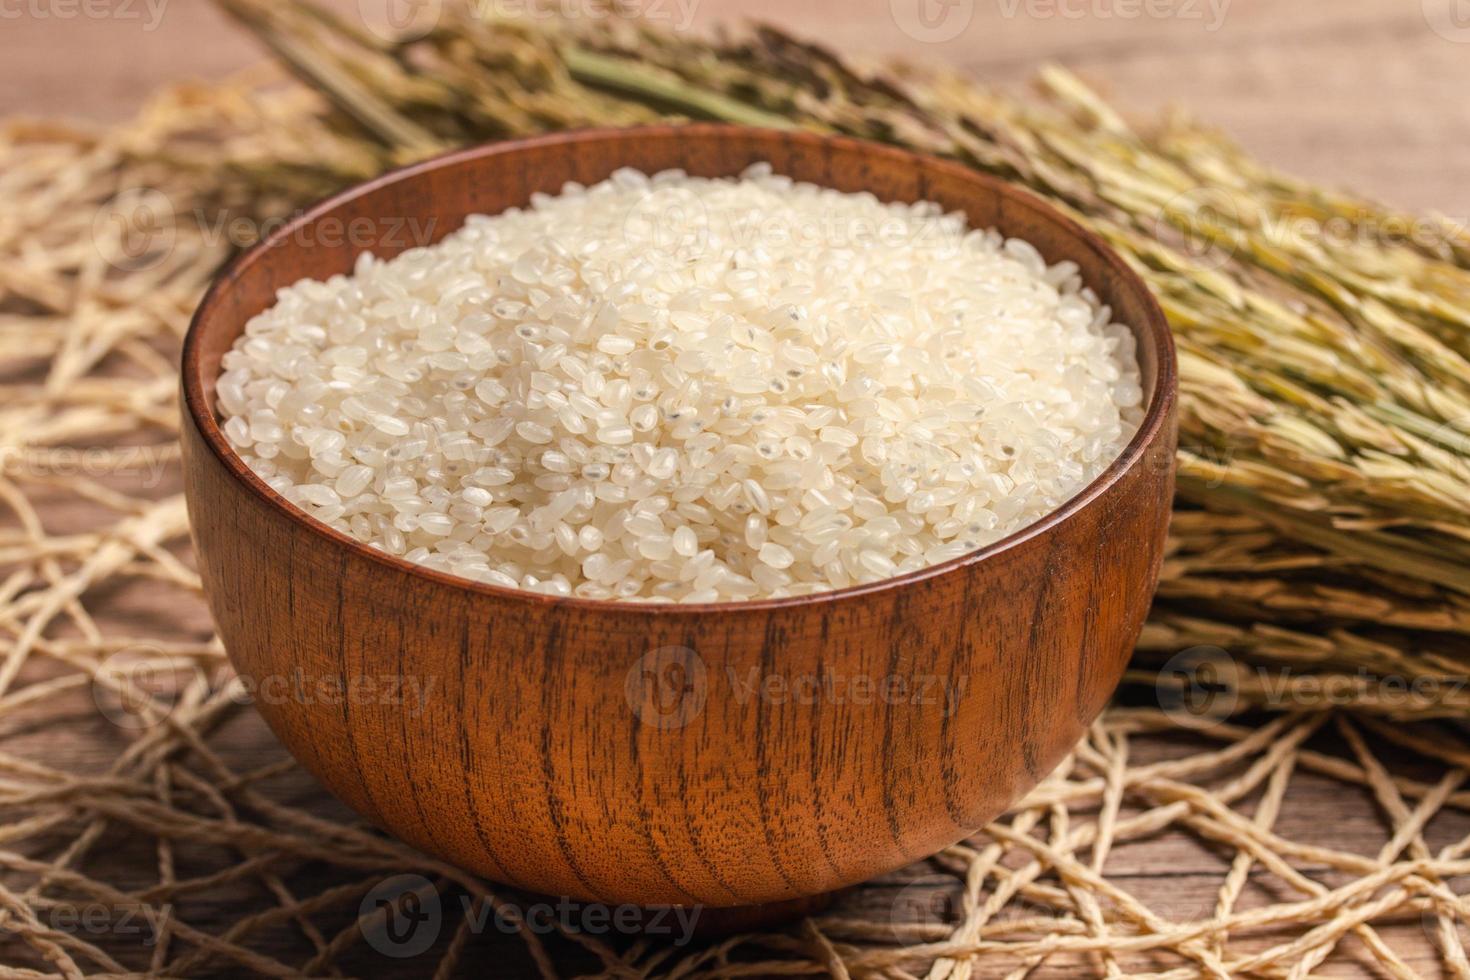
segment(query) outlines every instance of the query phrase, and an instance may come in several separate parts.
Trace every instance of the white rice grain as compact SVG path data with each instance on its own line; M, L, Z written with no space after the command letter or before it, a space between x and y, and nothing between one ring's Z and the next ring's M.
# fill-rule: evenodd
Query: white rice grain
M392 555L479 581L583 598L703 602L797 595L873 581L952 559L999 540L1061 506L1119 455L1142 421L1142 388L1133 337L1081 282L1072 263L1049 267L1030 243L975 229L933 204L896 205L794 182L757 165L737 180L620 171L603 184L536 198L532 208L473 218L443 242L384 261L364 254L350 275L285 288L227 355L217 389L225 434L250 467L298 508Z

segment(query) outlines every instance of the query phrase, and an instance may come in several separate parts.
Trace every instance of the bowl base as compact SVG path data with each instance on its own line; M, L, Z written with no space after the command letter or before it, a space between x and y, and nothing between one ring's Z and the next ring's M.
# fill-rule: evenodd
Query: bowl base
M699 915L693 926L694 936L705 939L716 939L741 933L762 930L796 922L808 916L815 915L827 909L843 891L839 890L791 900L753 905L724 907L706 907L699 909Z

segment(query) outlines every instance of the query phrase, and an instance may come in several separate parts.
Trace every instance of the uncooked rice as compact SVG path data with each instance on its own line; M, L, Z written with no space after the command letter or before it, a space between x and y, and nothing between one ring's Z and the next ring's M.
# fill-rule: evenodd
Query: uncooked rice
M225 434L250 467L286 499L337 530L412 562L492 584L580 598L707 602L796 595L874 581L960 557L1019 530L1060 506L1102 472L1134 435L1144 413L1134 339L1066 262L1049 267L1030 243L975 229L933 203L894 204L792 181L759 164L736 179L621 171L589 189L575 184L494 217L475 216L441 243L384 261L362 253L351 276L295 283L257 317L225 358L217 389Z

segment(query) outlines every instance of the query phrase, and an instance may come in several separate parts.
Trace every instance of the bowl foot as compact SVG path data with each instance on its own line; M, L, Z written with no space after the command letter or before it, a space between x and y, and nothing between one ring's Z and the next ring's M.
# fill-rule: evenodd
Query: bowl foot
M841 892L835 891L791 900L753 905L722 907L701 907L693 924L694 935L700 938L712 939L794 923L808 916L818 914L828 908Z

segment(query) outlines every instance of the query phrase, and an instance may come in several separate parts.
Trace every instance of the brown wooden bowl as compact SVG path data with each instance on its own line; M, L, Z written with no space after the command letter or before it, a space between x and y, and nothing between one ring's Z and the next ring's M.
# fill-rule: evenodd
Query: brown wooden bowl
M568 133L471 148L389 174L325 201L235 261L212 287L195 316L182 355L186 492L204 584L224 643L268 723L301 762L353 809L412 844L492 879L542 893L609 902L734 906L790 900L842 887L927 856L983 826L1045 776L1073 746L1116 687L1156 587L1173 489L1177 373L1168 326L1144 284L1100 239L1023 190L955 164L849 139L708 125ZM809 597L697 606L561 599L461 580L372 550L296 510L245 467L216 425L214 387L222 355L283 285L348 272L364 247L388 255L450 232L472 213L495 213L573 180L591 184L620 166L728 176L759 160L798 179L893 200L929 199L1035 244L1050 262L1068 259L1137 336L1147 403L1146 421L1123 455L1081 494L1040 522L975 554L890 580Z

